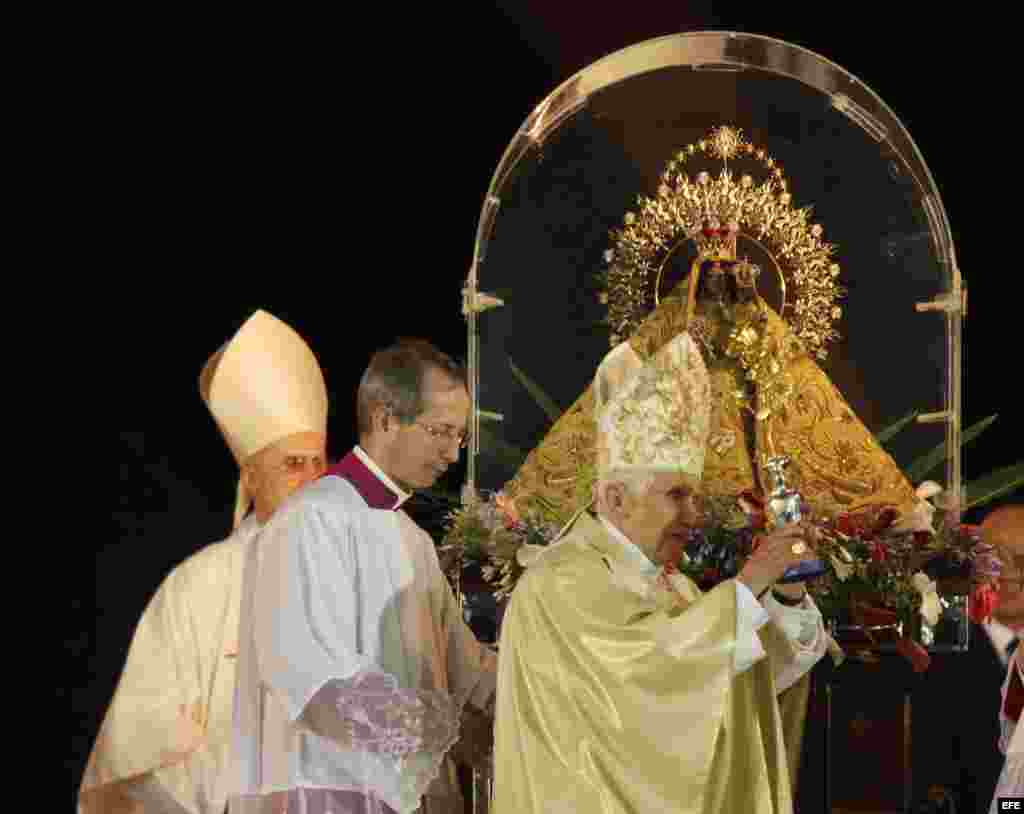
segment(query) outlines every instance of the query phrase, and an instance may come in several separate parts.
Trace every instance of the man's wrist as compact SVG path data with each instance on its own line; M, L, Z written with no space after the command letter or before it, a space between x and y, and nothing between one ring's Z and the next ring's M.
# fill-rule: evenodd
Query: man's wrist
M778 585L772 586L772 594L777 601L786 606L794 607L802 604L807 592L805 587L801 584L794 584Z

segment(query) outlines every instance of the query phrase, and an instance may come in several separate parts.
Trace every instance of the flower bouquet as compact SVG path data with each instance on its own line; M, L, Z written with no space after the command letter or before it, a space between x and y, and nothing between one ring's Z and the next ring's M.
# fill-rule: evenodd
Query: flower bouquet
M507 597L532 557L555 539L560 527L536 510L520 512L512 501L499 491L485 496L472 498L466 504L450 513L444 539L439 549L439 555L449 574L474 563L480 565L484 579L493 585L495 600L502 601Z

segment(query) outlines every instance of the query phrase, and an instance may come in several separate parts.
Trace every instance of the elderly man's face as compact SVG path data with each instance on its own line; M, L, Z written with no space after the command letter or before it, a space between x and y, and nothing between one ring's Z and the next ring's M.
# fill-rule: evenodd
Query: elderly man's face
M438 371L427 371L423 384L423 411L411 424L397 425L390 440L387 471L390 476L406 487L421 489L431 487L460 456L460 444L466 435L470 406L469 396L464 386Z
M628 490L623 512L621 530L656 563L678 563L688 539L688 531L700 522L699 496L688 477L674 473L657 473L646 490L635 496Z
M265 448L248 459L243 470L246 487L253 498L255 511L261 521L266 521L289 495L324 472L326 460L326 438L322 433L309 432L291 435Z
M1003 565L1000 581L999 601L994 613L997 620L1009 626L1018 627L1024 626L1024 506L1011 506L993 512L982 525L983 540L995 546Z

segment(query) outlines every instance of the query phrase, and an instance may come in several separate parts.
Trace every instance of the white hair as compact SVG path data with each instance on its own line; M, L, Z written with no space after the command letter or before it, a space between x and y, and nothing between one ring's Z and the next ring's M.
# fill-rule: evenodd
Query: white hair
M639 497L649 490L653 484L657 473L651 470L635 469L629 470L615 470L598 477L595 486L595 496L599 499L607 487L616 484L622 484L632 497Z

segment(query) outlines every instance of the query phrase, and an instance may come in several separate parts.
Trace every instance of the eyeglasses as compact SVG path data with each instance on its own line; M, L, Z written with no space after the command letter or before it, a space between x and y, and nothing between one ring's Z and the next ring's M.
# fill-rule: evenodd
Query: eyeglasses
M281 464L281 468L293 472L301 472L309 468L318 473L325 468L325 463L323 457L319 455L288 455Z
M422 428L436 441L448 444L457 443L459 449L464 449L468 448L469 438L468 432L457 432L452 428L448 426L440 427L420 421L414 421L413 423Z

